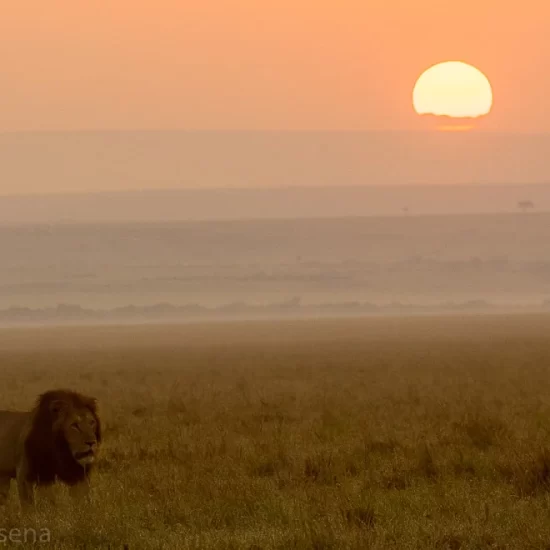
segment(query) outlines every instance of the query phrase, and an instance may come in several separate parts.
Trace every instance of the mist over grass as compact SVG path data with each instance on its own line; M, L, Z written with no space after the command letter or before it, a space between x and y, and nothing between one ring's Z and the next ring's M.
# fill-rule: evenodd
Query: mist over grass
M14 308L38 310L56 307L60 304L76 305L88 310L110 310L124 308L146 311L162 303L174 308L203 308L218 310L239 305L257 309L274 307L299 296L302 307L354 304L369 304L382 308L395 305L439 308L447 303L464 304L483 301L493 305L538 307L550 297L550 213L519 213L514 215L474 216L402 216L398 218L360 218L233 221L145 224L68 224L0 227L0 248L2 252L2 268L0 272L0 311Z
M73 304L59 304L54 307L37 309L17 307L0 310L0 326L51 325L122 323L136 323L191 322L201 320L237 320L327 317L349 317L371 315L383 315L424 314L437 312L456 313L467 311L482 313L500 310L484 300L473 300L461 303L449 301L444 303L427 305L394 303L378 305L367 302L339 302L319 304L303 304L298 296L278 303L260 305L243 302L235 302L216 307L208 307L197 304L188 304L180 306L167 303L154 304L149 306L128 306L110 309L92 309ZM516 313L537 310L542 311L550 309L550 304L543 302L542 304L514 308ZM510 312L510 308L503 307L500 311Z

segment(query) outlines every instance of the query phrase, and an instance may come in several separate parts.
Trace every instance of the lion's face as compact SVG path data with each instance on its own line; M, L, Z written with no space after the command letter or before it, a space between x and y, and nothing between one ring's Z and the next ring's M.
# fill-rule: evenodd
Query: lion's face
M73 411L73 414L65 421L63 429L65 437L74 458L78 462L82 465L90 464L94 462L97 449L97 422L94 416L88 409L81 411Z
M93 409L85 406L76 408L66 403L55 402L52 407L52 411L56 417L54 427L54 431L63 436L66 443L74 460L83 466L91 464L95 461L99 442L99 421Z

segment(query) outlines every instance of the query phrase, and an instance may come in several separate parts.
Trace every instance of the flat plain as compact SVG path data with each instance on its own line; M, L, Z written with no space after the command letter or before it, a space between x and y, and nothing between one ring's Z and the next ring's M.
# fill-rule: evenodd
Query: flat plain
M10 500L0 511L0 528L50 529L52 549L90 548L261 549L550 549L550 315L418 317L143 326L2 329L0 333L0 409L29 409L40 392L62 386L97 396L104 424L104 444L93 484L90 504L72 504L63 487L56 487L53 501L39 494L36 509L22 516L13 486Z

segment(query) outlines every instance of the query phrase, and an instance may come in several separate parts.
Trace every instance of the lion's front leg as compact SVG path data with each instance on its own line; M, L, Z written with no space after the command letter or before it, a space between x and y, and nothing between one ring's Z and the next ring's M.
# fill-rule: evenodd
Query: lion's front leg
M11 478L8 476L9 477L4 476L0 476L0 505L4 504L7 500L9 494Z
M34 484L29 478L27 465L24 459L21 464L17 466L16 476L19 498L22 506L33 505L35 500L34 497Z
M35 500L34 497L34 484L24 477L18 474L17 478L17 482L19 498L21 503L23 507L34 505Z

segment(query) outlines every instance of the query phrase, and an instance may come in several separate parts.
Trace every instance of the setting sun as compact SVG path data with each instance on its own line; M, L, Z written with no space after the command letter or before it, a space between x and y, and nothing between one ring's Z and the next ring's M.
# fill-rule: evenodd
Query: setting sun
M413 93L413 105L416 112L421 115L431 115L439 117L449 117L453 119L472 119L486 115L490 112L493 101L493 95L491 85L487 77L475 67L459 61L452 61L438 64L431 67L422 74L417 81Z

